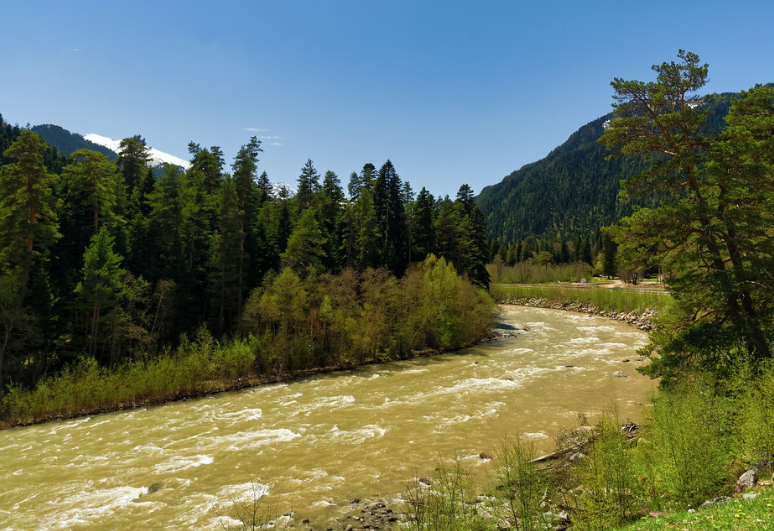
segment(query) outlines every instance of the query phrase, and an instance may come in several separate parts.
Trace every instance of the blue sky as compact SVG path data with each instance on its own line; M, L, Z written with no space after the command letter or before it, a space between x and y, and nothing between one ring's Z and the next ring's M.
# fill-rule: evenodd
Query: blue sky
M96 133L118 139L140 133L152 147L186 159L188 141L223 148L229 167L239 147L255 134L264 142L260 165L273 181L295 182L307 158L322 173L332 169L346 186L350 173L369 161L378 167L389 158L417 192L423 185L435 195L453 195L464 182L477 192L527 163L541 159L579 127L610 111L612 77L651 80L651 64L675 59L678 48L696 52L710 67L709 91L735 91L774 80L774 45L771 39L774 1L666 1L634 2L582 1L504 2L327 0L227 1L220 2L27 0L4 3L0 10L4 50L0 67L0 112L6 122L32 125L52 123L81 134Z

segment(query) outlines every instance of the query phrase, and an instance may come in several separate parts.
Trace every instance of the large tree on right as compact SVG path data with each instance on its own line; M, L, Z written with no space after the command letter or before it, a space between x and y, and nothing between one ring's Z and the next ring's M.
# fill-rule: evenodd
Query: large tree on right
M622 196L629 199L651 194L658 199L658 207L637 209L632 216L623 219L613 231L622 259L660 265L672 273L668 281L676 306L662 318L661 326L651 336L653 350L658 354L646 371L655 376L673 376L685 368L723 371L733 359L748 355L754 363L771 357L770 341L774 306L774 120L773 88L758 86L733 98L724 129L712 128L709 119L719 97L699 93L707 82L708 66L700 63L698 55L680 50L676 61L654 65L655 82L630 81L617 78L613 80L615 113L600 141L616 151L611 156L635 156L650 162L646 171L623 182Z

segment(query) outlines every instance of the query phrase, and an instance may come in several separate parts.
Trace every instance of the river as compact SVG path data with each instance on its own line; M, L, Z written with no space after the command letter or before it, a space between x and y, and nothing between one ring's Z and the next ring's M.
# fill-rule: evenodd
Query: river
M647 342L646 334L632 327L599 317L538 308L502 307L502 322L531 330L451 354L378 365L153 407L0 431L0 529L223 529L233 514L234 502L263 494L276 507L320 524L341 513L348 500L379 494L391 500L399 498L413 477L430 474L437 458L458 455L467 466L482 470L491 465L479 453L494 455L501 437L519 433L533 440L539 451L553 450L553 436L560 428L576 426L578 413L590 416L614 402L622 420L640 418L639 407L655 389L654 383L634 370L641 362L634 351ZM612 376L621 370L628 377Z

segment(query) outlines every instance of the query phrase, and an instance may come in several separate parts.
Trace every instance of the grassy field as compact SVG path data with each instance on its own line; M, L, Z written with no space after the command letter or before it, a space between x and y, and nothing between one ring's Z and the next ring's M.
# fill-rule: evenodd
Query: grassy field
M736 499L723 504L704 509L681 511L672 514L655 517L644 517L638 521L617 529L621 531L652 531L669 529L684 530L743 531L774 529L774 492L770 485L766 488L760 488L754 491L755 499Z
M671 303L672 297L662 290L637 288L612 288L594 284L584 287L561 284L527 285L514 285L498 284L492 286L491 292L499 302L516 299L544 299L562 304L575 302L595 307L600 310L625 312L636 311L640 312L650 309L660 310L665 308Z

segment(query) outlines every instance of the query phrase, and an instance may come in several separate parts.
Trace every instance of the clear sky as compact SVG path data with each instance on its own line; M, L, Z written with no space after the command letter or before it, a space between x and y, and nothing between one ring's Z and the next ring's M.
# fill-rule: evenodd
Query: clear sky
M610 111L612 78L652 80L650 65L675 59L679 48L694 52L710 65L710 91L735 91L774 80L774 4L771 0L705 1L484 1L362 0L144 1L25 0L1 3L2 51L0 65L0 112L6 122L33 125L52 123L81 134L96 133L118 139L140 133L152 147L186 159L189 141L223 148L229 168L238 149L254 135L264 142L260 165L273 181L295 182L305 161L311 158L319 172L335 171L345 187L351 173L370 161L378 167L390 158L402 179L409 181L417 192L423 185L435 195L453 195L466 182L477 192L525 164L543 158L577 128Z

